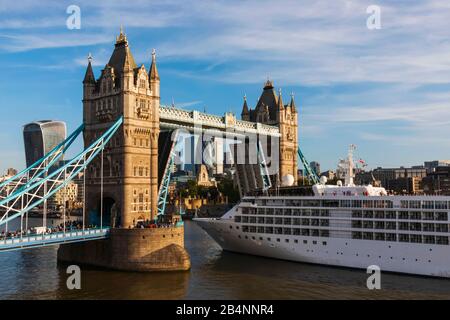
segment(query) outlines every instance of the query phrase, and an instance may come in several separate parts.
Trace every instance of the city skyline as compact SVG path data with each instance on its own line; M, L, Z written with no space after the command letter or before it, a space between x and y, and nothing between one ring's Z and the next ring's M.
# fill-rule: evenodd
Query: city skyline
M348 144L354 143L359 147L357 155L367 161L370 168L421 165L424 161L448 158L447 119L449 115L450 45L447 40L450 31L446 28L445 10L450 9L449 5L433 1L424 4L417 1L399 1L393 4L380 0L382 29L369 31L366 26L368 1L339 1L335 2L283 1L277 4L251 1L228 6L222 1L211 3L183 2L162 2L140 3L137 10L119 2L104 4L81 1L77 4L81 10L81 30L68 30L66 24L68 2L51 2L42 10L30 1L15 4L2 2L0 33L3 77L0 83L4 97L2 107L11 110L1 121L2 152L1 173L10 167L25 168L25 157L21 132L26 123L47 118L67 122L69 133L81 123L81 84L87 63L87 54L92 51L95 74L97 78L107 61L110 48L122 23L138 64L150 65L152 47L157 50L163 104L171 104L173 99L177 106L217 114L232 111L239 117L245 93L250 107L254 107L267 77L273 80L276 88L281 88L285 101L294 91L299 112L299 142L308 161L318 161L324 169L335 169L339 159L345 156ZM419 16L415 15L417 11L425 12Z

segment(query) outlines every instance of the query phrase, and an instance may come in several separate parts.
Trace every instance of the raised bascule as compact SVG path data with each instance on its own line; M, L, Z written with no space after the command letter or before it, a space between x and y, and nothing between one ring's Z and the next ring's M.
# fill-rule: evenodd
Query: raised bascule
M144 65L138 66L133 58L126 35L121 31L116 40L114 51L99 78L95 77L90 56L83 84L83 125L45 157L13 178L0 184L0 226L5 227L15 219L20 219L21 230L28 230L28 214L31 209L45 205L49 198L78 175L83 175L84 193L83 225L81 230L66 230L56 233L27 234L23 232L18 236L0 240L0 251L20 249L59 244L58 259L62 261L132 271L186 270L190 269L190 258L184 247L184 227L182 221L165 228L135 228L137 222L159 220L165 213L167 192L178 132L184 132L201 136L218 136L235 141L235 163L241 194L257 189L265 189L280 183L282 177L290 175L297 181L297 112L293 97L288 105L284 105L280 94L276 96L272 82L268 81L254 110L249 109L245 97L241 121L230 113L220 116L160 105L160 80L154 50L148 72ZM51 168L67 150L75 139L82 132L84 140L84 151L55 171ZM238 161L236 152L240 143L248 153L242 164ZM272 166L277 165L276 173L268 171L267 159L271 159ZM256 153L256 163L247 164L252 152ZM302 163L307 163L301 154Z

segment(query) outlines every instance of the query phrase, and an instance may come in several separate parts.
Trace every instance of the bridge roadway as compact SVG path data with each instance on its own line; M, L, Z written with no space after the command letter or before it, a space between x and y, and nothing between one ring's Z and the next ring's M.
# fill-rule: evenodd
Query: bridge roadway
M110 227L104 227L102 228L88 228L77 230L68 230L61 232L56 232L45 234L36 234L12 237L7 238L0 240L0 252L18 250L62 244L87 241L103 239L107 238L109 235Z

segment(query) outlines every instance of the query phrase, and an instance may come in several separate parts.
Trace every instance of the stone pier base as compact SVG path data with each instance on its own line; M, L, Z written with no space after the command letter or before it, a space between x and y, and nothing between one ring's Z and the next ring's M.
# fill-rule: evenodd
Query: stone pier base
M58 261L65 263L84 265L107 268L126 271L140 271L144 272L157 271L182 271L189 270L191 265L190 261L190 257L184 247L184 227L176 227L172 228L136 229L111 229L110 236L108 239L61 245L58 251Z

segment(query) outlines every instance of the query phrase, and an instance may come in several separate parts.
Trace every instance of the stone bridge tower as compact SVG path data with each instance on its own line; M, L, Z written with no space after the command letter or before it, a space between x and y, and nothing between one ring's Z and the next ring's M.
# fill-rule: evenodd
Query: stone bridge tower
M297 184L298 178L298 159L297 155L298 141L298 114L293 95L292 93L289 104L284 105L280 88L278 97L274 89L273 82L268 79L264 86L263 91L254 109L249 109L245 96L241 116L242 120L257 122L270 125L278 126L280 131L281 136L279 142L279 181L283 176L290 175L294 176L294 184Z
M153 218L157 211L158 181L158 148L159 126L160 82L156 64L156 56L153 50L151 64L148 73L144 65L137 66L130 49L126 35L121 31L116 40L115 47L110 59L97 80L94 75L90 57L83 84L83 118L85 126L84 139L85 148L89 145L117 120L120 116L124 116L124 124L109 143L104 152L103 177L104 181L103 202L103 209L104 225L127 228L139 220L145 220ZM86 176L86 207L89 211L89 221L98 223L100 207L101 159L100 155L88 168Z

